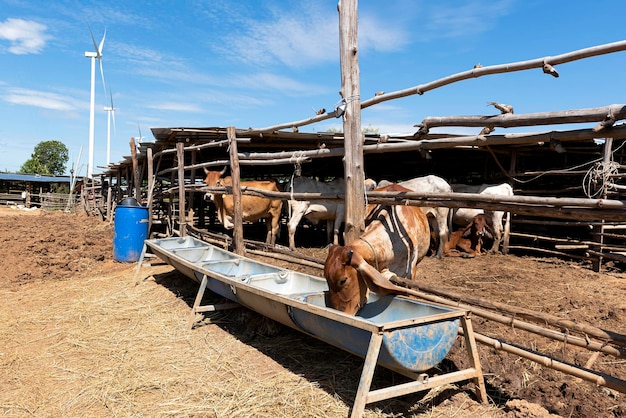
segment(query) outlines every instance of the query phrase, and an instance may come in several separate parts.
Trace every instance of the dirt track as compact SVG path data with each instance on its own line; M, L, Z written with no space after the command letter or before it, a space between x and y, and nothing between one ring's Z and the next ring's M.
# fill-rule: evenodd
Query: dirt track
M138 287L132 280L135 266L112 261L112 226L93 217L0 209L0 242L4 251L0 261L2 306L0 310L0 410L7 416L347 416L363 361L283 327L273 327L243 309L208 315L204 325L189 332L185 323L197 285L181 277L166 264L143 268ZM560 316L626 334L626 283L621 272L598 274L584 266L551 259L492 255L474 259L427 259L420 264L424 283ZM478 347L492 405L478 406L467 387L449 387L425 396L421 394L369 405L365 416L547 416L547 411L565 417L613 417L626 415L626 395L590 384L482 345ZM592 353L474 317L474 328L478 332L531 347L568 362L584 365ZM592 368L626 380L625 361L601 354ZM456 345L441 368L464 367L465 356ZM399 377L382 370L373 383L380 386ZM324 250L301 249L314 256L324 256Z

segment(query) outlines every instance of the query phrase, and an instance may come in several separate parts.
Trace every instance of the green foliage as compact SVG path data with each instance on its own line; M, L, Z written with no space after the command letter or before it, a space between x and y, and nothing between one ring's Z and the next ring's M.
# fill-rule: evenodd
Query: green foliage
M20 172L32 174L61 175L65 173L65 166L69 158L69 153L67 148L62 142L54 140L40 142L35 148L31 158L22 165Z

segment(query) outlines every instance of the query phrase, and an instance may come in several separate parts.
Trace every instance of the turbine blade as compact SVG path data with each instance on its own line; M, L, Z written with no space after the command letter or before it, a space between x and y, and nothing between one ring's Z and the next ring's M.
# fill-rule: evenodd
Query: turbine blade
M106 98L107 94L105 80L104 76L102 60L102 57L98 58L98 59L100 67L100 71L102 80L103 90Z
M113 120L114 135L116 132L115 113L115 109L113 101L112 91L110 85L109 86L109 91L111 115Z
M97 47L97 53L100 58L102 55L103 45L105 40L106 34L106 26L104 32L103 37L99 45L99 47Z
M91 37L95 50L96 54L99 55L99 49L98 45L95 40L93 33L90 26L88 22L86 22L88 28L90 33Z
M112 90L110 84L109 87L109 95L110 99L111 109L114 109L113 99L112 94Z
M113 108L112 107L111 114L113 122L114 134L114 135L116 134L116 130L115 113L115 109Z

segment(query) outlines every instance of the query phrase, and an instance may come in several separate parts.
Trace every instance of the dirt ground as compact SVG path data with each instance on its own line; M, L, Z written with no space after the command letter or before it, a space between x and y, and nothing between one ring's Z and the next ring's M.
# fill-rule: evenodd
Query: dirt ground
M0 416L82 416L325 417L348 416L363 364L362 360L285 327L270 323L243 308L206 314L194 329L188 329L188 316L198 285L157 260L143 266L135 279L135 263L116 263L112 256L113 225L96 218L79 215L14 210L0 206L0 296ZM619 271L594 273L589 266L548 258L489 255L472 259L425 259L419 266L424 283L455 292L480 297L546 313L626 335L626 275ZM484 345L478 347L490 399L489 405L477 404L470 385L451 385L431 391L367 405L365 417L546 417L626 417L626 394L578 379ZM553 341L474 316L474 331L536 350L572 364L585 365L593 353L568 344ZM589 368L626 381L626 359L600 354ZM466 366L468 359L457 343L439 369L443 372ZM383 369L375 373L374 388L405 379ZM324 259L325 249L301 248L300 252ZM290 265L294 269L322 276L319 270Z

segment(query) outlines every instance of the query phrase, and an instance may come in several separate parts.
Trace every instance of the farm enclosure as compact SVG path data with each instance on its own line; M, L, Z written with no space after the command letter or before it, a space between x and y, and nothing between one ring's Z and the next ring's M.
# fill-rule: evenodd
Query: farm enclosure
M42 415L160 415L347 416L363 361L294 331L266 326L259 318L239 310L208 315L201 326L191 331L185 327L197 285L158 262L145 270L140 286L133 283L134 265L115 263L112 258L112 226L96 217L59 213L21 212L0 207L1 241L6 254L0 261L2 272L2 340L0 400L5 416ZM419 266L423 283L532 309L622 332L626 316L624 273L596 273L580 265L550 258L491 255L472 259L425 259ZM368 406L365 417L418 416L493 417L546 416L545 410L566 417L611 417L624 415L624 395L539 366L531 362L478 345L489 394L496 407L478 406L465 387L448 387L423 398L424 393ZM585 365L591 353L568 344L561 344L474 317L475 331L529 345L563 359ZM593 367L624 379L626 374L624 363L601 353ZM441 368L459 367L466 354L456 345ZM318 258L324 257L324 249L299 247L299 251ZM383 371L375 376L374 384L401 378ZM289 267L320 275L319 270L284 264Z

